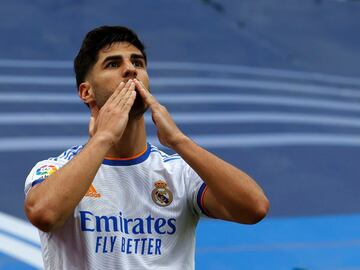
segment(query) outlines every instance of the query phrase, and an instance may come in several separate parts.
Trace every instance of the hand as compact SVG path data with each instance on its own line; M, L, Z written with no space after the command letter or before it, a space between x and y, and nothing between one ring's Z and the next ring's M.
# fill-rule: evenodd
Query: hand
M150 107L152 114L152 119L154 123L157 128L157 133L160 143L165 146L174 149L177 144L183 140L187 138L180 130L176 125L166 108L159 103L150 93L140 81L136 79L134 79L135 84L138 91L141 96L146 104Z
M117 143L120 139L126 127L128 120L129 116L129 112L134 102L136 96L135 85L134 81L130 79L127 83L121 82L112 95L108 99L101 109L99 110L95 103L90 103L91 116L89 126L89 133L90 137L97 136L101 136L106 139L109 143L113 145Z

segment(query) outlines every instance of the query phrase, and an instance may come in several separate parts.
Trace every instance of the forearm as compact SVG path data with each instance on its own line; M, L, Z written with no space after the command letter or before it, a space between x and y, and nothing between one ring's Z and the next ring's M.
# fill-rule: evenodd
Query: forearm
M74 210L88 190L105 156L108 152L121 138L127 125L129 117L129 113L136 96L134 80L129 80L127 83L121 82L100 109L87 90L85 84L83 94L88 96L88 102L91 112L91 116L89 126L90 139L88 143L80 153L63 167L47 178L47 180L36 186L29 192L25 202L25 211L30 221L41 230L46 231L50 231L62 225Z
M260 209L260 211L267 211L267 209L262 210L261 208L268 208L268 201L262 190L252 178L237 168L214 155L199 146L188 138L185 137L179 142L172 147L193 169L205 182L212 194L216 195L216 201L222 204L227 211L233 217L233 220L246 220L245 216L254 216L254 213Z
M63 224L81 200L89 188L104 158L110 147L110 144L100 136L92 137L82 151L57 172L50 176L44 181L33 188L26 198L25 209L30 220L34 223L40 223L37 226L44 230L51 230Z
M269 206L269 202L260 187L247 175L243 172L200 147L193 142L181 132L172 119L166 108L159 103L140 82L135 81L140 94L151 109L152 113L152 118L158 130L158 138L162 145L169 147L176 151L198 174L205 182L209 190L204 197L205 205L210 207L216 213L215 217L242 223L255 223L262 219L267 213Z

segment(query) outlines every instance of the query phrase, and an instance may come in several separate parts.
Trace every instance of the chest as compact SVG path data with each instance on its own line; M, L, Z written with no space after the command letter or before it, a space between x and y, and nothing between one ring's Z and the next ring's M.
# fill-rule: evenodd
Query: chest
M168 170L150 169L139 167L128 167L114 168L110 167L101 167L93 181L92 185L78 206L78 211L89 211L95 215L104 215L111 216L120 214L131 218L144 217L151 215L156 217L173 218L181 216L188 207L187 203L186 186L180 173L170 172Z

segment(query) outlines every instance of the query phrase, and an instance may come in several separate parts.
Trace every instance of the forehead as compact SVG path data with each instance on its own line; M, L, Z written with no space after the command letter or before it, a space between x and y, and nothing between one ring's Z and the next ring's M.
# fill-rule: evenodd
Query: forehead
M98 62L100 62L108 56L113 55L131 56L133 54L138 54L142 55L141 51L133 45L131 43L125 42L115 42L117 43L113 43L109 46L106 46L99 51L98 56Z

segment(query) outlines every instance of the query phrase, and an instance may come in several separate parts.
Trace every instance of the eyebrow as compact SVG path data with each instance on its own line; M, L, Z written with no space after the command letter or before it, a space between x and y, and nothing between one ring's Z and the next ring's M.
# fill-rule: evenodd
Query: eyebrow
M139 54L131 54L130 59L141 59L145 61L145 59L143 55Z
M107 57L102 61L102 65L106 64L107 62L116 60L117 61L121 61L123 60L123 56L121 55L112 55ZM131 54L130 57L130 59L140 59L144 61L145 63L145 59L143 55L139 54Z

